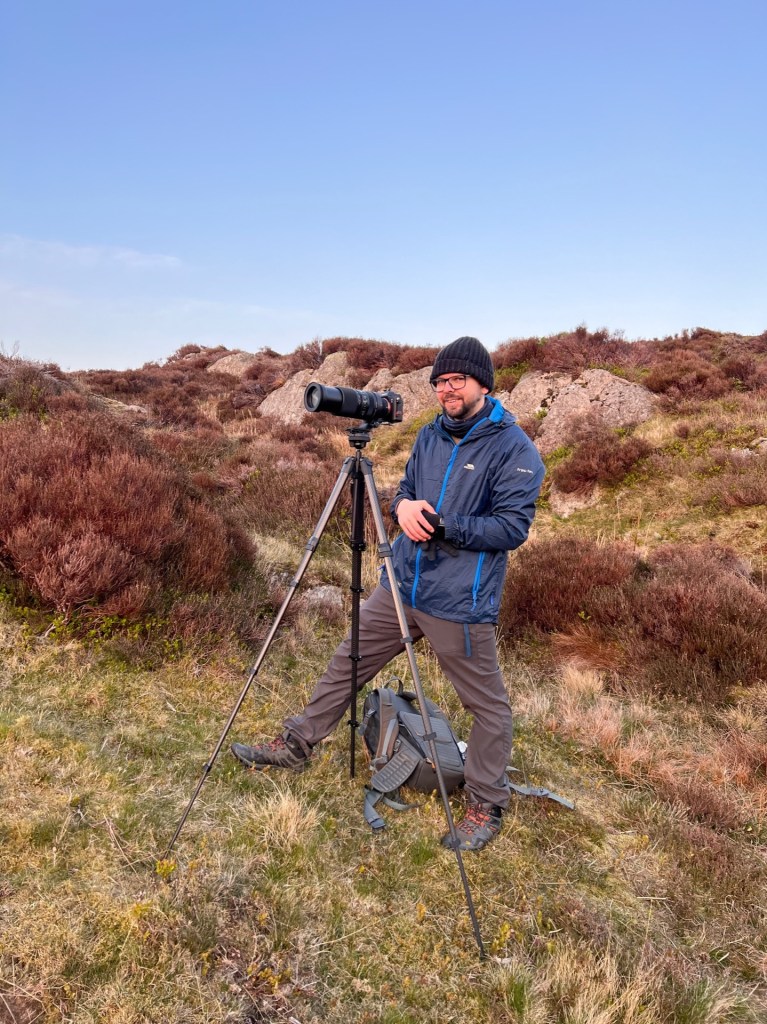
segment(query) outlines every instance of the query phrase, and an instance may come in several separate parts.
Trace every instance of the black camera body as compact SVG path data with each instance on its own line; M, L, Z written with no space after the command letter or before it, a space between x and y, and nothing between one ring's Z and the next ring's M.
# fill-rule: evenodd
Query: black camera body
M401 395L393 391L377 392L359 390L343 387L326 386L312 381L306 387L304 394L304 405L308 412L326 412L339 416L361 419L372 426L384 423L397 423L403 420L403 400Z

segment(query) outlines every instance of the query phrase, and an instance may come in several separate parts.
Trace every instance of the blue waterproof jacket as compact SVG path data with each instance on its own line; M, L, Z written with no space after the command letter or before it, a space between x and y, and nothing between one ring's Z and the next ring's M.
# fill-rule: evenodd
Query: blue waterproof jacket
M428 501L444 520L446 540L458 549L456 553L414 542L402 533L393 544L393 566L403 602L438 618L464 623L497 622L507 563L507 553L525 542L535 513L535 504L544 476L544 466L534 445L499 401L490 397L488 414L457 442L444 428L441 415L420 430L391 508L396 520L396 506L402 498ZM385 569L381 583L391 590Z

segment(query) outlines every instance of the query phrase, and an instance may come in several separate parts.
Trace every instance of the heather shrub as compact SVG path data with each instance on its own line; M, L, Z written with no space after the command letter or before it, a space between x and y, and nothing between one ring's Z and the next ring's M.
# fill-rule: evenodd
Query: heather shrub
M349 367L353 374L353 379L361 381L350 386L358 387L365 383L380 369L393 368L406 350L405 346L382 341L357 338L336 338L323 341L323 353L328 355L341 350L346 353Z
M94 393L125 403L141 405L149 409L153 419L158 425L182 429L207 425L213 429L221 429L220 424L202 411L203 404L209 401L215 402L225 393L229 393L236 384L236 378L231 375L208 370L187 358L163 365L147 364L139 370L113 371L108 370L88 371L74 376Z
M514 555L509 568L499 622L502 636L513 638L536 632L547 633L565 630L575 623L587 621L594 615L606 590L624 585L631 577L637 562L636 555L625 545L598 542L588 538L571 535L527 544Z
M694 352L685 350L671 352L663 359L650 367L643 382L648 389L656 393L665 395L671 400L683 397L695 396L708 399L718 397L730 390L730 384L722 370Z
M711 827L726 830L738 829L748 822L748 813L740 806L736 796L727 790L704 779L674 771L663 776L656 773L653 778L653 787L657 794L669 802L685 808L688 816L695 822L701 822Z
M234 420L250 419L261 414L258 409L269 391L282 385L284 378L277 373L273 377L267 376L263 385L258 379L250 380L246 378L240 381L232 391L220 399L216 407L216 415L220 422L227 422Z
M189 385L158 387L148 397L147 401L156 422L164 426L186 429L197 426L204 426L214 422L198 408L196 401L200 396L199 389ZM216 421L214 426L222 427Z
M198 370L205 370L229 351L225 346L208 347L195 344L187 344L179 349L167 359L166 364L180 363Z
M243 531L198 498L180 474L154 452L150 444L107 415L93 411L61 414L45 423L26 415L0 426L0 560L46 608L72 620L75 614L93 621L106 616L133 619L148 614L165 615L180 596L236 587L245 569L252 566L253 551Z
M756 358L749 354L734 354L723 360L720 366L721 371L735 389L748 389L754 382L757 377L759 368Z
M508 369L513 371L520 367L531 368L538 368L538 364L545 341L536 337L531 338L510 340L497 347L493 354L493 362L497 374Z
M218 426L207 420L204 424L185 430L154 430L151 434L151 444L153 449L163 454L190 473L211 470L242 446L239 439L226 436Z
M514 389L525 372L529 369L529 365L525 363L520 363L510 367L504 367L503 369L495 371L494 380L494 388L496 392L511 391Z
M598 419L585 418L573 425L568 441L574 449L569 457L552 468L551 473L553 482L564 492L577 492L591 489L596 484L613 485L621 482L640 460L648 455L652 450L649 443L640 438L626 435L625 431L613 430Z
M347 357L347 376L345 384L351 387L362 388L378 370L389 369L395 375L416 371L432 364L439 348L426 346L411 347L383 341L349 337L336 337L313 342L311 350L315 355L317 361L313 363L312 368L317 367L324 358L338 352L344 352ZM296 369L305 368L296 364Z
M334 451L330 435L338 433L345 428L339 418L327 413L321 414L306 414L302 423L287 423L273 417L262 417L260 424L260 435L267 435L274 444L278 458L289 459L297 453L316 456L321 459L333 457Z
M767 682L767 594L751 580L747 567L728 549L712 544L662 545L643 563L624 545L567 537L526 545L513 560L499 623L503 639L529 637L552 640L552 652L586 665L614 670L613 681L663 695L675 695L717 702L726 701L734 688Z
M313 370L318 368L322 363L324 359L322 344L319 339L315 339L310 342L300 346L291 354L287 357L287 361L290 374L309 369Z
M22 414L41 415L47 411L52 398L61 394L64 389L62 381L63 375L58 367L53 364L41 365L25 361L13 356L7 356L0 353L0 421Z
M239 520L259 533L275 534L296 540L309 538L329 498L340 468L293 455L290 459L265 460L251 472L235 504ZM350 512L349 487L342 492L334 517L327 527L340 536L348 536L348 519Z
M704 479L699 482L689 501L694 506L705 506L715 512L727 512L740 508L767 506L767 457L748 450L734 452L721 450L713 452L702 473Z
M765 357L765 336L746 337L721 333L698 327L693 333L651 342L636 342L636 348L646 372L644 383L676 406L683 402L690 403L740 391L757 392L767 386L767 361Z
M637 351L632 343L627 342L618 334L612 334L605 328L590 333L585 326L579 326L575 330L546 338L531 338L508 341L497 349L492 357L497 371L508 369L520 375L527 370L537 370L543 372L564 372L575 376L590 368L602 368L614 371L616 368L629 369L637 366Z
M542 338L513 339L499 346L493 354L498 390L510 390L525 371L562 372L575 376L590 368L602 368L642 383L665 398L668 404L706 400L737 390L758 391L767 387L767 333L757 337L728 335L702 328L668 338L626 342L619 333L611 333L604 328L590 333L585 326L580 326L573 331Z
M536 439L540 433L543 423L542 418L532 415L519 417L518 423L523 432L532 440Z
M719 701L726 699L732 687L747 686L767 680L767 595L751 581L747 568L731 550L713 544L677 545L660 546L649 561L651 573L641 590L633 595L632 608L635 631L627 648L633 675L646 686L659 693L673 693Z
M263 348L256 353L253 361L246 369L243 374L244 380L253 382L261 391L264 396L283 384L289 375L288 359L271 349Z
M404 348L397 357L392 367L392 372L394 376L416 371L432 365L439 351L438 347L419 346L412 348Z

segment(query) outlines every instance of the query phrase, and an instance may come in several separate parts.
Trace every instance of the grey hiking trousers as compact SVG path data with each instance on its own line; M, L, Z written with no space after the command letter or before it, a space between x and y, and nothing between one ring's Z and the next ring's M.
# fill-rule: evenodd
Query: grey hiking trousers
M449 679L464 707L473 717L465 766L466 789L469 799L507 807L510 793L506 771L512 748L512 714L504 680L498 665L494 625L490 623L470 624L457 623L434 617L404 605L410 635L414 642L426 636L445 676ZM304 743L314 745L331 733L339 723L350 703L351 669L351 641L348 635L337 649L303 712L284 721L285 729ZM380 584L360 608L358 683L360 689L405 648L392 595Z

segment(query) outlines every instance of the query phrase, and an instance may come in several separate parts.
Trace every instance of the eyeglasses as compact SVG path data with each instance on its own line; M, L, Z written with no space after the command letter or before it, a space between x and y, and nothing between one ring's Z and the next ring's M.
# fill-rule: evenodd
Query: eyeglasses
M467 379L467 375L461 374L451 376L447 378L439 378L430 382L433 389L438 393L442 392L449 385L451 390L458 391L465 387Z

